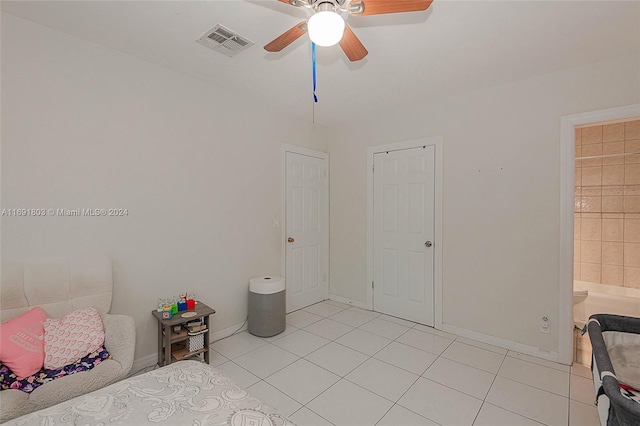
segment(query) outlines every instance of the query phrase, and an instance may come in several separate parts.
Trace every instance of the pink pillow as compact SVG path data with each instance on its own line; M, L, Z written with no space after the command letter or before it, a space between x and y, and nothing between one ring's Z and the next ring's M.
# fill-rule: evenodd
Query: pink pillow
M44 323L44 368L49 369L57 369L74 362L88 354L98 350L104 344L105 334L100 315L95 308L85 308L71 313L59 319L47 319Z
M40 307L36 307L17 317L0 324L0 361L6 365L20 378L28 377L36 373L43 367L44 353L44 343L43 345L44 332L43 323L48 317Z

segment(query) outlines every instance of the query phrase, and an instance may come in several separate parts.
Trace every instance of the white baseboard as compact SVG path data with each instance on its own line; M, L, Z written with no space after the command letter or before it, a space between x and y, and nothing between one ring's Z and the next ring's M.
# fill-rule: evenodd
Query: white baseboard
M216 341L230 336L236 332L239 332L247 329L247 325L246 322L242 324L237 324L219 331L214 332L210 332L210 342L212 343ZM134 360L131 372L134 373L139 371L145 368L150 367L157 364L158 356L157 351L144 357Z
M372 310L368 307L366 303L361 302L350 299L344 297L331 294L329 296L329 300L331 300L342 303L368 310Z
M558 352L545 351L535 347L507 340L477 332L461 328L448 324L442 324L442 331L448 332L456 335L503 348L524 354L529 355L558 363L560 363Z
M545 351L535 347L507 340L447 324L442 324L441 330L447 332L454 334L484 343L543 359L561 364L558 352ZM371 309L367 304L340 296L330 294L328 299L338 302L369 310Z

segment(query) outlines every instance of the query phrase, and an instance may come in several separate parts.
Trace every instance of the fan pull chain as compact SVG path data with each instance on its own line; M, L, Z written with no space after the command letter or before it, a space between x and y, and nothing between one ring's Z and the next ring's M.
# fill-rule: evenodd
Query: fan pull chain
M315 123L315 105L318 101L316 94L317 77L316 72L316 45L312 41L311 45L312 53L312 67L313 89L313 95L314 101L312 105L312 123L316 124Z
M317 77L316 74L316 44L312 42L311 44L312 54L312 64L313 86L313 91L314 103L317 103L318 101L316 94Z

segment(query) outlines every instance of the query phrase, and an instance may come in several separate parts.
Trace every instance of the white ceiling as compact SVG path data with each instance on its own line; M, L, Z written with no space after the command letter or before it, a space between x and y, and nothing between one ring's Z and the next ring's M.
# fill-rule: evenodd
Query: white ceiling
M348 23L369 51L368 57L357 63L349 62L338 47L318 48L318 103L315 107L315 122L329 124L366 116L369 112L421 103L458 93L640 51L640 1L458 1L436 0L426 12L347 18ZM217 0L213 1L1 1L3 11L97 43L238 92L244 92L260 103L269 102L284 106L295 116L312 121L311 68L310 43L305 35L280 53L267 53L262 46L307 17L309 12L274 0ZM253 47L233 58L229 58L194 42L217 22L256 42Z

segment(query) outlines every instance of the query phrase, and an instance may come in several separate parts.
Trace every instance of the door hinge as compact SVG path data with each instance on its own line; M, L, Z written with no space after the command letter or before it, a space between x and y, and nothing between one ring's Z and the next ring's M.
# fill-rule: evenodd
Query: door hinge
M323 279L326 283L327 279L327 275L328 274L324 273L323 278Z
M375 165L373 165L372 168L372 173L376 172L375 171Z
M372 281L372 289L374 289L375 288L374 281Z

